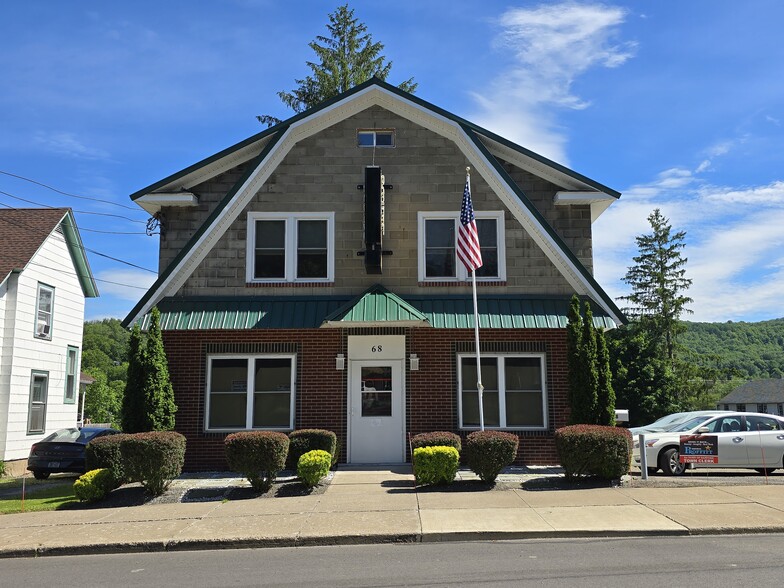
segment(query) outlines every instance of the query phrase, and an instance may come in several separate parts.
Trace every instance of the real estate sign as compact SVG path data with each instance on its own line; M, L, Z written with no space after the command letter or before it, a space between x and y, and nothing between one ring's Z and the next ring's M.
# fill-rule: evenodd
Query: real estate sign
M680 448L679 450L681 463L710 463L719 464L718 446L718 440L716 435L682 435L680 438Z

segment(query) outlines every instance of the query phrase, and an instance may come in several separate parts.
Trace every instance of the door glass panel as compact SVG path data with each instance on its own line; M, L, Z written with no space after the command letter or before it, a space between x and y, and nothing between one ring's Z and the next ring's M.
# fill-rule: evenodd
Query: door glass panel
M361 397L361 416L370 417L392 416L392 368L388 366L362 366L361 371L362 388Z

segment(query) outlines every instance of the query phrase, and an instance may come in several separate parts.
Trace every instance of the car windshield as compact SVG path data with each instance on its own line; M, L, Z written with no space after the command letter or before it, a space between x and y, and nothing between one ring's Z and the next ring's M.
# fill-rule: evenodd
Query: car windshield
M73 443L81 443L85 444L88 442L100 432L100 429L88 429L69 428L58 430L42 440L46 442Z
M675 423L664 430L668 432L684 432L689 431L699 426L713 417L710 415L703 415L701 416L697 416L684 421Z

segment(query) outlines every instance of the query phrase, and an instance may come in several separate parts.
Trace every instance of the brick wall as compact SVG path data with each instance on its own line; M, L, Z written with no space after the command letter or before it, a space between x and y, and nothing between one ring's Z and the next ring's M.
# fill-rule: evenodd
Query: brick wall
M226 433L204 433L207 345L235 344L238 354L244 346L262 343L284 343L297 348L297 378L295 413L295 428L325 428L335 432L342 443L341 462L346 460L346 413L348 369L339 372L335 368L335 354L347 352L348 331L339 329L305 330L177 331L165 331L163 335L178 409L175 428L188 438L185 469L189 471L226 469L223 446ZM395 334L406 333L406 354L415 353L420 357L420 371L406 372L406 429L412 434L437 430L458 431L456 345L473 341L473 330L413 328L394 330ZM552 431L567 424L566 340L564 329L486 329L481 332L482 345L522 342L540 342L546 355L549 430L519 432L521 441L517 464L557 464ZM393 331L373 330L378 333Z

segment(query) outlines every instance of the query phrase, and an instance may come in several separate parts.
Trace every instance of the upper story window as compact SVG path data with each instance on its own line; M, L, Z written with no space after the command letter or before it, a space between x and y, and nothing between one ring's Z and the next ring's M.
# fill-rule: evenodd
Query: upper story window
M395 133L394 129L359 129L357 132L357 143L358 147L395 147Z
M52 339L52 328L54 288L39 282L37 294L35 330L35 337L48 340Z
M248 216L247 264L246 277L248 282L270 283L285 282L328 282L334 280L334 213L329 212L309 213L266 213L250 212Z
M419 281L466 281L470 276L463 265L456 257L456 237L459 225L459 211L453 212L418 212ZM484 212L475 212L483 263L482 267L476 270L477 279L488 281L505 281L504 216L503 211Z

